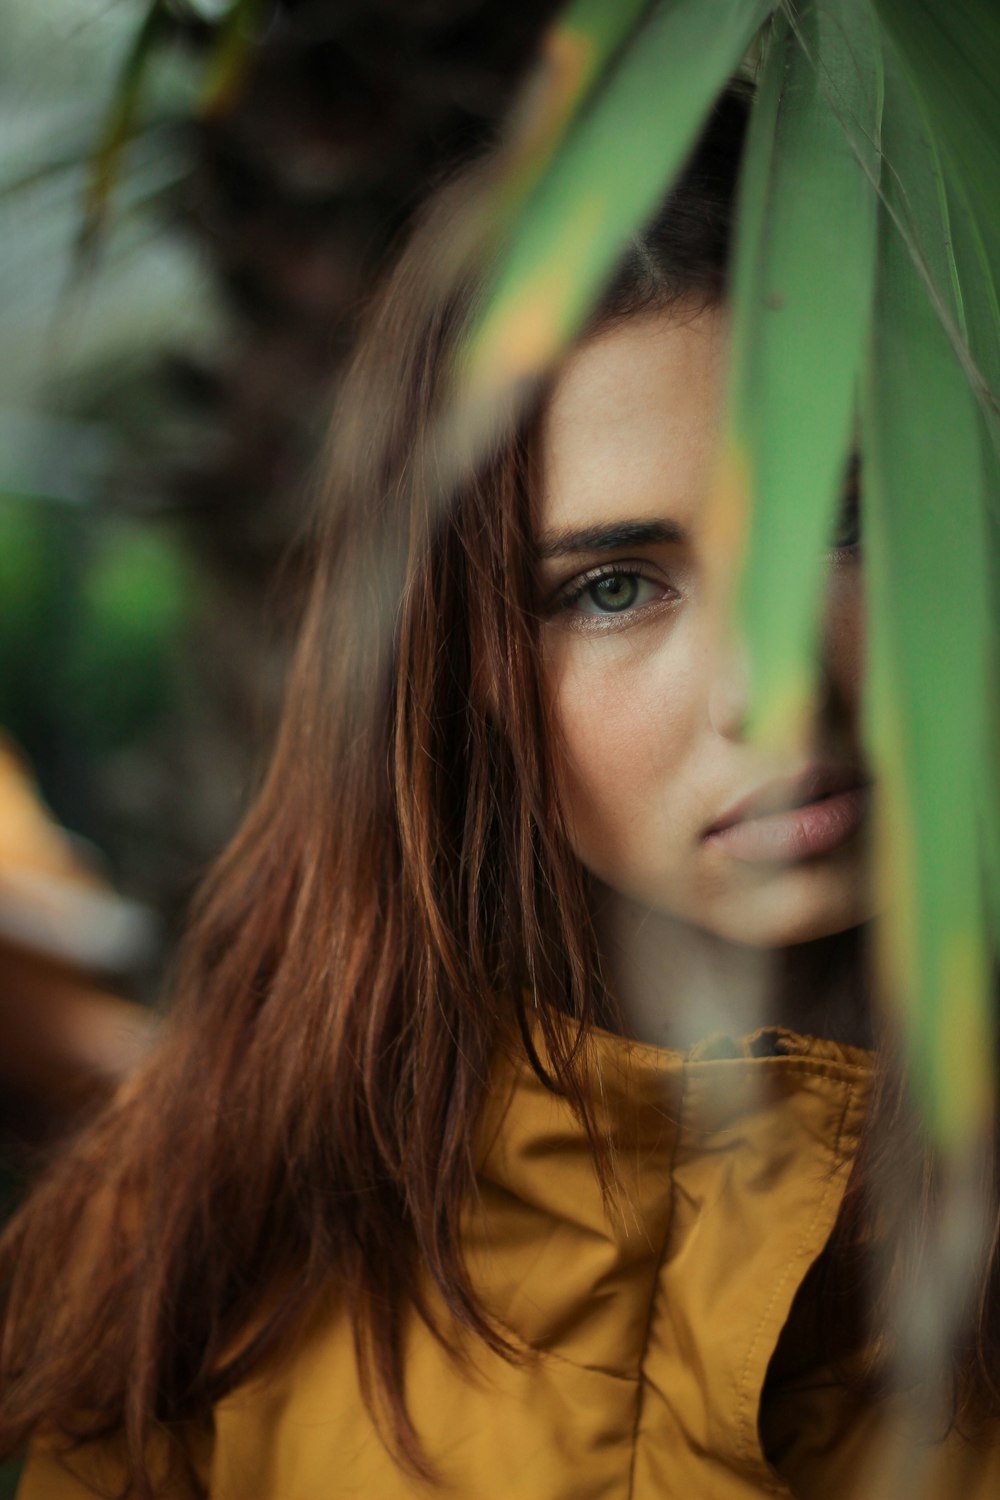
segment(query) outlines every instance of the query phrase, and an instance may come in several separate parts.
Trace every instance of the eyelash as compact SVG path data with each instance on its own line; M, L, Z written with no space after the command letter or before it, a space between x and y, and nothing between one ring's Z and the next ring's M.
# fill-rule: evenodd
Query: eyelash
M664 598L642 604L629 606L618 611L596 612L592 615L578 612L574 623L581 625L586 621L586 628L606 629L617 621L625 621L669 601L668 596L679 597L676 590L659 578L651 578L646 565L636 561L624 561L593 568L568 583L556 595L552 604L552 613L570 613L575 605L587 592L604 579L638 579L664 589Z

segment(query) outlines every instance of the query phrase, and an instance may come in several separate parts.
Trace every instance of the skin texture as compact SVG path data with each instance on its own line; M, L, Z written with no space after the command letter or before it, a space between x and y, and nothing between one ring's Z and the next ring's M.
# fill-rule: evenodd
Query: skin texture
M765 957L798 947L792 963L798 992L830 968L830 940L870 918L867 823L831 852L779 863L741 860L705 832L738 800L816 761L863 769L857 718L863 661L862 579L856 545L831 551L821 670L816 695L812 741L794 762L776 763L746 739L747 683L738 648L729 635L726 584L711 538L710 496L726 377L729 325L723 308L688 313L650 314L603 332L574 352L557 384L542 428L535 522L544 676L556 730L561 795L575 852L594 877L595 907L611 977L637 1015L636 1031L664 1041L663 1015L678 1013L677 992L699 996L697 1033L706 1022L752 1021L785 1019L759 998L776 990ZM566 548L569 532L630 522L658 522L683 538ZM568 597L595 567L616 575ZM829 1024L822 1029L857 1035L857 1026Z

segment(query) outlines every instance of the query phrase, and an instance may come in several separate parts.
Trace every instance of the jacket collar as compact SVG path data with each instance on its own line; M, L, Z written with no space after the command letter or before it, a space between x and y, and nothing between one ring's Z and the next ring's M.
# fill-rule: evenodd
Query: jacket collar
M469 1212L466 1241L470 1273L490 1312L523 1348L641 1384L636 1462L657 1463L657 1450L666 1442L677 1487L676 1452L712 1453L751 1483L774 1477L759 1448L758 1421L765 1375L798 1288L827 1241L838 1212L861 1126L871 1073L871 1055L861 1049L769 1027L739 1040L714 1036L684 1054L597 1032L585 1051L596 1123L607 1144L609 1191L603 1194L585 1130L567 1103L541 1083L524 1054L503 1061L480 1137L479 1201ZM692 1470L693 1494L705 1478Z

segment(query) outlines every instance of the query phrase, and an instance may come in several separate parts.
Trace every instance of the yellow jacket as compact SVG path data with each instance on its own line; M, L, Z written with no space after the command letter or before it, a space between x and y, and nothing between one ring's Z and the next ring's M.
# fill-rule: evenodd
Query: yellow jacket
M870 1074L868 1053L770 1029L738 1043L712 1040L684 1055L597 1036L601 1118L614 1144L620 1209L603 1204L585 1138L567 1105L544 1090L524 1060L505 1067L482 1131L481 1202L467 1215L466 1240L470 1271L489 1308L526 1353L512 1366L474 1346L463 1370L415 1319L408 1333L408 1396L414 1423L445 1484L434 1490L397 1468L381 1444L359 1398L348 1319L335 1291L309 1322L293 1354L218 1404L213 1438L196 1457L213 1500L412 1500L745 1500L788 1495L815 1500L995 1500L1000 1494L1000 1445L975 1446L959 1436L909 1432L904 1418L854 1399L822 1361L807 1273L822 1251L837 1215L863 1115ZM92 1491L40 1448L28 1465L18 1500L81 1500ZM71 1459L75 1472L113 1483L114 1455L107 1449ZM170 1500L188 1500L183 1484L174 1482Z

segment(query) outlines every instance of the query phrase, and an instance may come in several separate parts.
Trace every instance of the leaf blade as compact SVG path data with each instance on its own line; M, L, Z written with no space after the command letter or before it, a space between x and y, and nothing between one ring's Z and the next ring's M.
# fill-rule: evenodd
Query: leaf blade
M734 342L729 443L753 500L738 602L751 656L754 729L765 742L792 743L807 733L826 564L825 550L844 483L859 372L870 311L875 265L876 194L839 122L844 111L861 124L874 159L879 132L881 93L877 41L865 7L851 0L831 0L798 13L794 25L780 24L768 55L751 129L741 190L734 281Z
M676 0L653 15L625 48L610 78L544 173L502 258L490 297L471 332L462 361L462 403L469 414L501 404L507 394L540 375L579 326L629 235L637 230L680 167L711 104L773 6L769 0L720 0L710 13L700 0ZM667 106L663 103L665 68L675 86Z
M893 170L886 174L886 207L881 215L876 315L862 407L871 664L867 735L879 780L878 865L884 902L884 964L909 1042L917 1084L933 1140L953 1149L977 1136L992 1108L990 995L983 904L978 792L989 727L990 650L989 563L981 437L975 397L898 224L907 218L933 261L936 277L950 273L940 191L922 117L899 69L888 74L885 149Z

